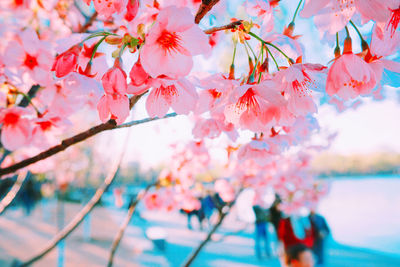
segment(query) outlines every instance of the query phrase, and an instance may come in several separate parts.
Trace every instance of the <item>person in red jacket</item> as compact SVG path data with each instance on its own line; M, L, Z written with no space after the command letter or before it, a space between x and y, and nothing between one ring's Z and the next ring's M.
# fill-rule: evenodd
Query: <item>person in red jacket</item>
M308 248L312 248L314 241L312 225L309 222L307 217L301 218L303 217L288 217L286 218L282 218L279 223L278 232L278 237L283 244L285 249L286 250L293 245L302 244L308 247Z

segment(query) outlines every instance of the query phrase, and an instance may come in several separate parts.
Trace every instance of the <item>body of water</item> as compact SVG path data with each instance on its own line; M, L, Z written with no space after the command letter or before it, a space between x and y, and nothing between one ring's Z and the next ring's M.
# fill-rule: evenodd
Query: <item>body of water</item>
M324 215L328 222L331 228L333 238L338 242L343 244L371 249L400 256L400 176L377 176L373 177L348 177L332 178L328 180L330 184L330 192L321 202L319 208L320 213Z

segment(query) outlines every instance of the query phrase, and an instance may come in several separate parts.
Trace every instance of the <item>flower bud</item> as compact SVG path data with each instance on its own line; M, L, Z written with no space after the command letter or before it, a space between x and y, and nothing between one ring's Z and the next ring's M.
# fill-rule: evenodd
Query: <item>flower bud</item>
M59 78L63 77L67 75L71 72L74 71L77 65L77 60L80 52L82 48L81 46L75 45L68 50L61 54L57 56L51 70L55 72L55 76Z

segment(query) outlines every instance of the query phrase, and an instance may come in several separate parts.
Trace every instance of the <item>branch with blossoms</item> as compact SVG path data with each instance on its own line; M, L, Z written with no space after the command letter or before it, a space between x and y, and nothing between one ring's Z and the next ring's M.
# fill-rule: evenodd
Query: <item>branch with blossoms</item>
M99 133L113 129L126 128L142 124L149 122L158 120L177 116L177 113L170 113L161 118L149 118L140 120L136 120L129 122L124 123L120 125L116 125L115 120L109 120L108 122L100 124L78 134L72 137L65 139L58 145L52 147L47 150L40 153L32 157L23 160L19 162L3 168L0 168L0 176L13 173L18 170L27 167L32 164L48 158L58 153L63 151L69 147L90 138Z
M308 157L300 154L289 157L284 156L292 147L302 151L310 149L306 143L319 128L315 115L320 104L324 102L343 110L357 106L363 96L383 99L382 85L387 83L383 74L385 70L400 72L398 56L400 5L397 1L369 0L368 5L361 1L338 1L300 0L284 14L294 14L288 18L279 17L287 26L282 29L276 22L276 7L287 8L278 0L263 1L259 0L247 1L240 13L241 20L231 19L232 23L220 26L226 18L226 10L235 10L233 1L202 0L199 7L198 1L184 1L178 4L167 1L112 0L96 1L92 2L96 12L89 16L79 9L80 1L51 1L44 6L40 1L9 1L1 4L1 30L0 99L4 105L0 107L1 141L6 149L0 175L10 174L31 165L56 154L103 131L129 127L161 118L192 114L193 135L197 141L190 144L190 149L175 154L172 171L161 174L163 186L145 196L145 202L151 207L157 207L166 201L168 211L175 205L190 210L198 206L194 183L196 176L210 161L205 146L206 141L226 134L228 140L235 142L243 131L252 131L255 137L245 145L230 144L228 151L230 179L216 179L214 185L220 190L232 184L245 184L257 190L269 184L286 200L283 205L289 213L304 204L318 200L314 182L305 169ZM328 65L309 63L308 56L309 43L303 43L302 37L295 24L298 18L314 18L315 25L333 51ZM86 112L79 112L85 107L96 111L102 123L57 144L59 131L66 133L75 114L80 115L79 121L91 125ZM150 118L138 121L125 122L136 102L145 95L145 107ZM193 71L200 55L210 56L201 74ZM223 62L226 51L230 52L227 67L228 73L216 71L216 62ZM372 30L365 32L358 28L371 19L373 25ZM124 232L124 224L115 241L115 250ZM30 90L40 84L34 98L30 97ZM38 149L42 152L32 157L27 155ZM361 22L353 23L353 17L362 17ZM83 4L89 7L92 0L83 0ZM204 31L204 25L216 26ZM112 57L112 67L106 61ZM232 197L232 191L222 192ZM223 38L222 30L229 38ZM87 34L71 34L79 31ZM313 43L319 39L312 36ZM354 40L361 41L356 46ZM133 214L132 208L127 218Z

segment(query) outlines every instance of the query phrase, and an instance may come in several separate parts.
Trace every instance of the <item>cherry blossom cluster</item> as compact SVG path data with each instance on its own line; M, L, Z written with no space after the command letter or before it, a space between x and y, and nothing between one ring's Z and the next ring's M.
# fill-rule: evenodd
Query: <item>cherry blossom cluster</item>
M278 163L281 159L301 169L301 164L292 159L282 159L284 152L303 143L318 126L314 117L319 105L325 103L336 105L340 110L359 103L360 96L382 97L382 85L387 84L386 71L400 73L399 52L400 35L398 29L400 18L400 0L356 0L299 0L296 9L286 10L280 0L248 0L238 7L226 0L221 0L214 6L208 6L210 1L182 0L19 0L5 0L0 3L0 107L1 143L8 153L2 167L52 147L74 131L79 120L89 126L100 121L121 125L127 120L136 102L142 97L149 117L163 118L171 108L178 115L186 115L193 120L193 136L197 141L190 150L177 153L172 170L162 174L164 180L172 179L180 188L174 186L174 194L182 198L193 197L188 191L194 184L191 176L209 164L206 152L201 149L206 139L214 139L225 133L233 143L244 132L252 132L256 137L237 151L237 159L226 164L237 165L235 172L241 183L254 183L246 171L254 172L254 178L276 169L289 173L293 179L308 180L307 175L291 168L285 169ZM297 17L312 18L320 33L320 39L330 47L332 56L322 63L307 61L307 55L319 51L308 51L296 26ZM156 206L159 200L155 197L148 201ZM222 70L217 65L227 61ZM260 181L269 180L264 174ZM166 197L165 203L175 198ZM166 194L173 194L165 187Z

